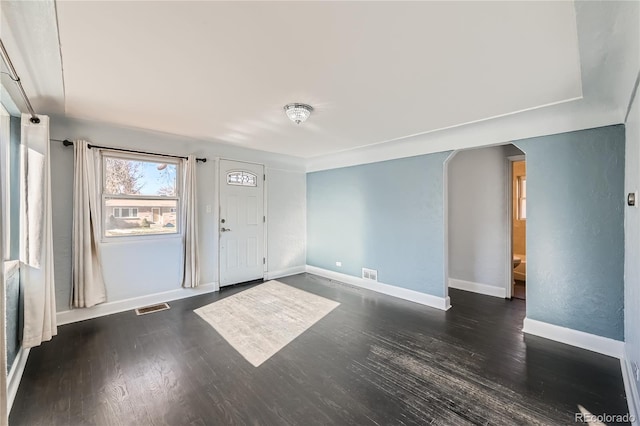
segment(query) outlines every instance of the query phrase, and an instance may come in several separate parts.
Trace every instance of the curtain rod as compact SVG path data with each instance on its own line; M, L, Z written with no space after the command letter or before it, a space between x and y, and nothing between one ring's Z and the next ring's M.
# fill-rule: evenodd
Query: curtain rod
M40 120L37 116L28 97L27 96L20 79L17 73L1 39L0 40L0 53L3 60L9 69L10 73L9 75L12 80L16 83L20 91L21 95L23 99L26 104L28 110L31 115L30 121L35 124L41 123Z
M133 150L118 148L107 147L88 144L88 148L104 149L108 149L126 152L132 153L152 155L160 155L168 157L183 159L187 159L187 157L174 155L162 154L141 151ZM61 142L65 147L74 145L73 141L68 140L50 139L52 141ZM205 158L196 158L196 161L205 163L208 160Z

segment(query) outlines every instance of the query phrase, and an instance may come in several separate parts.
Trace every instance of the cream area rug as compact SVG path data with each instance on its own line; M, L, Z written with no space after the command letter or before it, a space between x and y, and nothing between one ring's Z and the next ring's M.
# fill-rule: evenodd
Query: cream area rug
M196 309L194 312L207 322L234 348L256 368L337 307L339 303L275 281L270 281Z

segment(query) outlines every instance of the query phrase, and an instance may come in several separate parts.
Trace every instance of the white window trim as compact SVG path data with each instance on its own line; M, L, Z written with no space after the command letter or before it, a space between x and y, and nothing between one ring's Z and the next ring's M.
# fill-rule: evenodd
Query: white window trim
M4 231L2 244L4 260L10 259L10 242L12 237L17 237L11 235L11 199L10 182L11 178L10 155L11 144L10 139L10 115L1 103L0 105L0 119L2 122L0 126L0 168L3 172L3 176L0 176L1 185L0 190L0 194L2 197L2 205L3 210L0 214L3 222L3 227Z
M182 177L184 161L178 158L160 155L144 154L135 154L118 151L117 149L100 149L100 176L101 186L100 191L102 206L102 219L100 225L101 243L129 242L164 239L182 239L182 216L177 213L181 210L182 196ZM122 235L112 236L106 235L105 219L107 211L106 200L109 198L127 199L170 200L176 200L176 232L172 233L165 233L134 235ZM106 157L126 160L141 161L172 164L176 164L176 196L123 195L106 194L104 191L106 185L105 160Z
M522 211L522 203L524 200L526 204L526 195L522 197L522 189L523 183L522 185L523 179L526 183L526 175L521 175L523 176L518 176L517 181L517 219L521 221L526 221L526 213L523 218Z

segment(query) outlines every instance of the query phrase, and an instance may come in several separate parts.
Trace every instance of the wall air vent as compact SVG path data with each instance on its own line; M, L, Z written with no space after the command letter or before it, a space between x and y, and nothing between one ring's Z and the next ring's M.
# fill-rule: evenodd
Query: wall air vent
M377 281L377 277L378 273L377 270L370 269L366 268L362 268L362 278L368 280Z

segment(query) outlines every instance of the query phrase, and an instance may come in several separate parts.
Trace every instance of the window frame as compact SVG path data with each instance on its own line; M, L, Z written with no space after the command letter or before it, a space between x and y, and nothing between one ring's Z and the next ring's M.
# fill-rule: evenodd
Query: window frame
M526 214L522 215L523 209L522 207L523 201L526 205L526 194L523 197L523 180L525 188L526 186L526 175L522 175L517 177L517 219L521 221L527 221ZM526 211L526 207L524 210Z
M169 156L146 154L137 154L108 149L99 149L99 156L100 172L99 176L100 186L101 209L102 217L100 223L101 243L127 242L163 239L171 239L182 238L182 194L183 168L184 162L182 159ZM152 200L176 200L176 219L175 232L169 233L157 233L126 235L107 235L106 223L107 211L107 207L106 203L108 198L115 199ZM176 166L176 196L152 195L107 194L105 191L106 187L106 158L112 158L122 160L171 164ZM131 209L136 209L136 217L138 217L139 211L139 207L124 207ZM123 207L113 207L121 209Z
M1 242L3 250L3 261L11 259L11 239L18 237L11 234L11 140L11 116L5 107L0 102L0 119L3 123L0 127L0 161L0 168L3 172L0 185L0 196L2 196L2 212L0 212L0 217L3 222L3 233Z

